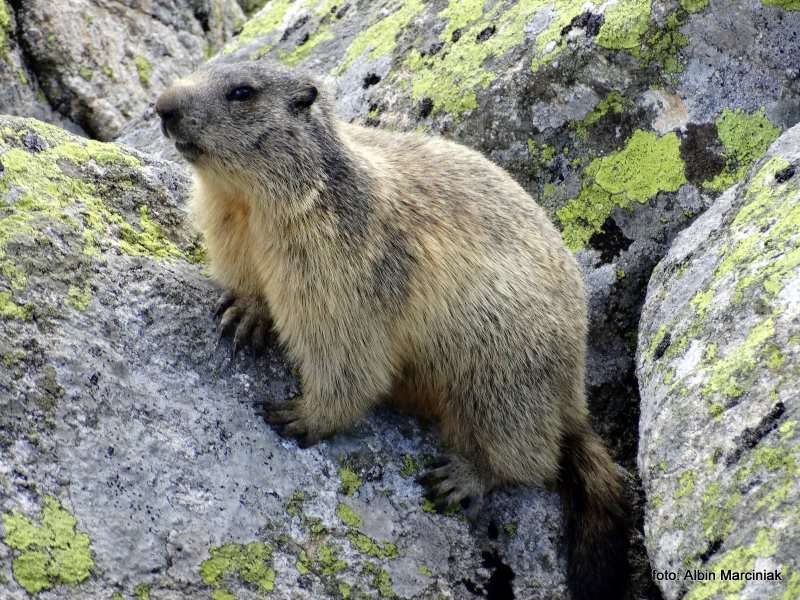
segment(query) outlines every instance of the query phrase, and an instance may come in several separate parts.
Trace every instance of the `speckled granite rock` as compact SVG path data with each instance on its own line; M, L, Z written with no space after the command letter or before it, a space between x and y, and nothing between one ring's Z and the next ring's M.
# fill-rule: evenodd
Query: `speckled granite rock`
M681 572L678 581L660 581L666 598L687 600L737 598L796 598L800 596L800 441L798 392L800 382L800 129L798 125L779 138L742 184L724 193L704 215L677 237L665 259L654 270L642 316L638 349L638 371L642 400L639 465L647 497L646 542L655 570ZM721 581L721 570L782 569L783 583ZM717 581L695 582L682 579L685 568L717 573Z
M524 2L489 0L359 0L274 0L246 24L242 32L225 50L246 57L266 56L323 75L337 92L340 116L385 128L422 130L450 137L482 151L507 169L550 212L584 265L591 295L591 350L588 377L596 423L618 455L632 467L636 449L638 394L634 373L634 350L639 313L651 269L665 253L673 236L708 206L716 195L740 178L782 130L800 120L800 16L795 0L610 0L528 0ZM127 128L123 141L165 157L174 156L152 116Z
M243 25L244 15L236 0L156 0L145 2L134 0L30 0L15 3L0 0L0 86L0 112L45 118L51 121L69 120L82 128L91 136L100 139L113 139L130 117L140 115L166 85L201 62L219 48Z
M218 292L204 276L197 240L184 229L183 205L188 183L173 167L111 145L82 140L37 122L0 117L0 599L21 600L36 591L39 599L260 599L270 589L274 598L446 598L511 597L546 600L565 595L560 513L556 496L538 489L497 493L475 531L458 515L432 514L413 478L437 450L435 438L407 417L378 414L354 431L306 451L276 436L254 412L253 403L288 398L299 390L289 370L275 351L257 359L244 355L232 358L227 342L218 345L211 315Z

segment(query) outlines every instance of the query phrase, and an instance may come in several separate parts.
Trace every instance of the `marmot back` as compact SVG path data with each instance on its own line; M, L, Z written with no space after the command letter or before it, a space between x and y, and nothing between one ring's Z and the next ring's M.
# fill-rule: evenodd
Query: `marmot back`
M440 139L413 134L390 133L343 123L334 118L328 99L312 78L266 62L213 63L169 89L156 104L166 133L194 167L197 183L191 210L207 244L213 275L227 290L220 304L221 327L235 329L235 342L262 341L269 320L300 371L303 395L284 406L267 407L265 417L281 434L296 437L303 447L350 426L386 397L438 419L448 453L445 462L426 475L429 492L441 505L462 503L474 517L487 491L502 484L557 483L562 490L569 540L569 586L575 598L622 598L626 577L626 510L619 473L589 423L585 399L586 303L579 269L544 212L505 171L470 149Z

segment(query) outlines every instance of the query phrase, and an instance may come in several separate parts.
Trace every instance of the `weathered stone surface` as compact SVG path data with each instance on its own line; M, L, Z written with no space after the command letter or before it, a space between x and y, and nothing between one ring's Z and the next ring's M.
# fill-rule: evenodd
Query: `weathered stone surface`
M239 29L244 21L244 15L236 0L155 0L151 2L94 0L32 0L13 4L2 0L0 7L0 82L8 86L0 95L0 112L42 117L58 122L53 112L75 123L96 139L114 138L130 118L142 114L164 87L214 53Z
M34 117L51 121L58 121L57 116L46 101L43 93L38 86L37 78L29 70L22 51L16 39L17 21L14 13L5 0L0 0L0 113Z
M225 50L246 57L264 56L317 73L336 91L340 116L386 128L415 129L448 136L480 150L510 171L553 216L569 245L579 252L590 285L592 326L589 383L596 424L629 467L634 463L639 398L633 370L636 328L650 270L668 249L671 238L707 207L720 192L740 178L782 130L800 120L800 13L795 2L748 0L618 0L614 2L558 0L498 1L471 0L433 1L274 0L246 24L242 32ZM153 119L130 126L122 140L166 157L175 157Z
M800 437L797 395L800 383L800 125L779 138L742 184L726 192L693 225L678 235L669 252L654 270L642 315L637 357L642 403L638 462L647 498L646 542L655 569L681 572L679 580L659 583L667 599L796 598L800 592L800 528L798 524L800 500ZM781 569L784 581L772 583L720 580L724 569L739 571ZM717 581L693 582L682 579L686 568L716 573Z
M261 598L269 588L275 598L478 598L490 590L497 596L547 600L565 595L560 514L556 495L540 490L498 492L475 531L458 515L431 514L414 477L437 450L434 436L406 417L381 413L351 432L306 451L276 436L254 411L258 402L282 400L298 393L297 384L276 351L256 359L244 354L232 358L227 342L218 343L211 314L218 292L204 275L197 239L185 229L183 209L188 182L173 167L111 145L85 141L38 122L6 118L0 120L0 495L0 598L14 600L28 598L27 589L44 599L149 598Z

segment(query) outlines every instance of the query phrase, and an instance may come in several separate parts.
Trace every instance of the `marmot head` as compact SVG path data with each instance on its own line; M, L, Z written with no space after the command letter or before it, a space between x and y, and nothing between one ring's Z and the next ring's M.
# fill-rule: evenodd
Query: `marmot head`
M215 174L230 180L246 182L248 186L260 185L271 193L288 194L302 194L319 185L319 166L330 149L332 130L329 107L316 82L308 76L265 61L229 62L224 59L209 63L187 78L177 82L158 99L155 109L161 118L163 134L173 139L178 150L198 170L213 170Z

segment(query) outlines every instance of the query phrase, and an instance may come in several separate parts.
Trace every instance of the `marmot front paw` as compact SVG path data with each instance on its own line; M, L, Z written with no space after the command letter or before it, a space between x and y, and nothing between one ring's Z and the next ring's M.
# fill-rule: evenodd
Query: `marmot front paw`
M272 326L267 305L262 301L246 297L240 297L230 291L226 291L221 296L217 304L215 312L215 318L219 319L218 331L221 337L233 333L233 343L234 353L248 344L257 352L263 351L267 344Z
M297 439L300 448L307 448L320 442L323 436L319 434L312 425L310 420L303 415L301 403L303 397L298 397L279 405L264 403L257 411L272 428L282 437L287 438L291 437Z

